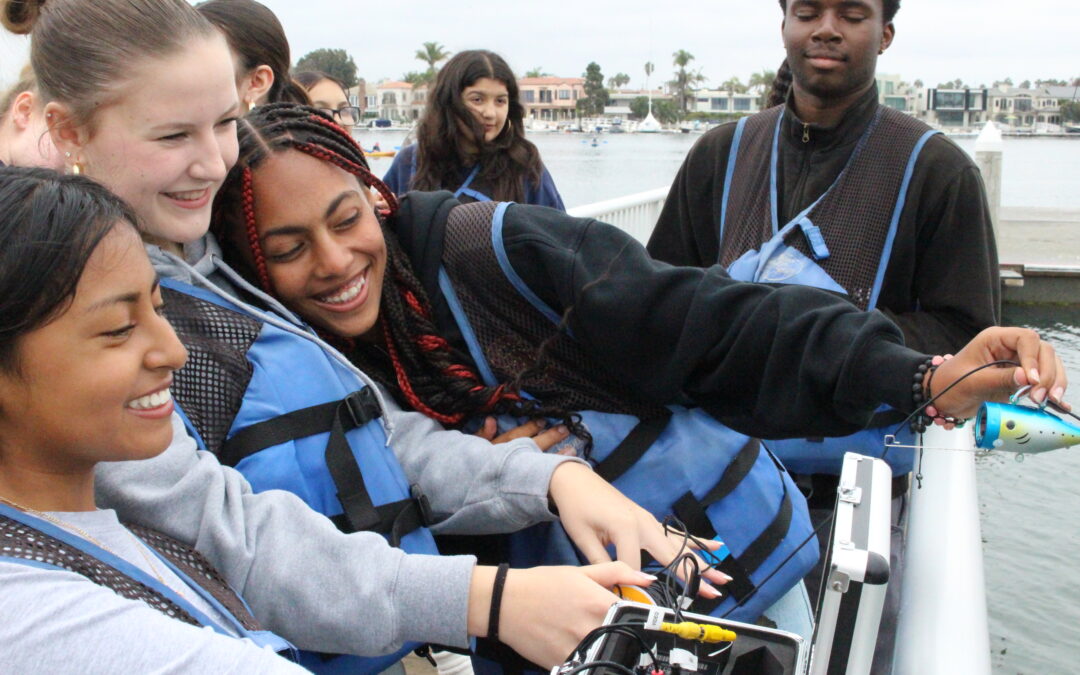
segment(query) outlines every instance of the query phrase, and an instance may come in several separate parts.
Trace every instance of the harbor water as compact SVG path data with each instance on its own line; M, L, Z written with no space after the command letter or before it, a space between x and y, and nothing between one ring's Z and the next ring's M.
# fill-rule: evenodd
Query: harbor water
M1080 476L1080 447L1017 460L1012 455L990 455L977 459L993 669L999 674L1067 673L1080 671L1080 550L1080 491L1074 484ZM595 148L587 134L532 134L568 208L669 185L698 134L643 134L599 135ZM1048 207L1080 210L1080 138L1005 138L1002 204L1007 207ZM1005 322L1035 328L1059 350L1074 384L1067 397L1080 409L1080 300L1077 307L1006 307ZM402 131L356 132L366 148L377 140L384 150L402 143ZM391 166L389 158L372 160L373 172L380 176ZM975 138L958 138L955 142L973 154Z

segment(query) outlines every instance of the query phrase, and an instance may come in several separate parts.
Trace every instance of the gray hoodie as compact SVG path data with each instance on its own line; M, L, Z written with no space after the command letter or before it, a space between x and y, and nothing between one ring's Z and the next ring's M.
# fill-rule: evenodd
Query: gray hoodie
M179 419L174 417L174 442L155 459L99 465L97 475L98 507L115 509L122 520L149 526L191 544L203 552L250 604L259 621L301 648L316 651L370 655L386 653L411 640L462 646L467 645L466 619L468 592L475 559L470 556L444 557L407 554L389 546L381 536L370 533L341 534L331 522L290 493L275 490L254 495L247 481L236 471L220 465L212 454L198 451ZM556 466L569 458L541 453L529 438L495 446L474 436L446 430L422 414L401 410L373 381L354 369L359 380L377 389L389 442L410 483L418 483L437 517L445 518L434 530L443 533L504 533L555 518L548 509L548 484ZM147 250L159 274L223 293L215 284L240 286L260 296L221 261L215 242L207 237L192 265L151 245ZM280 317L249 308L279 326L319 343L319 338L294 321L295 317L279 306ZM328 355L348 363L342 355L323 343Z

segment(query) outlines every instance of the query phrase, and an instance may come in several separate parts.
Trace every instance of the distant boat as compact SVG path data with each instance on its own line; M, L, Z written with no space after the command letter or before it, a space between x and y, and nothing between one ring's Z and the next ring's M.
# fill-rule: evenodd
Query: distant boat
M646 118L639 123L637 129L637 133L659 133L661 130L661 125L652 114L651 109Z

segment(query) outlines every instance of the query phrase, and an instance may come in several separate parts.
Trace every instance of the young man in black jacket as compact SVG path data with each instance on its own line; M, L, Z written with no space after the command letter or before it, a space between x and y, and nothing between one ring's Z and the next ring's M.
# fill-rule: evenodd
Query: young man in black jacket
M792 83L782 106L708 132L692 149L675 180L648 246L651 256L673 264L707 266L720 262L738 279L774 282L805 266L824 269L817 285L843 291L861 309L879 309L900 327L908 347L936 354L952 353L982 329L999 322L999 285L996 249L984 188L978 169L960 148L924 125L879 104L875 78L876 60L893 42L899 0L779 0L784 13L782 31ZM888 616L897 610L899 585L893 583L874 665L881 668L890 662L893 634ZM894 501L893 578L899 581L903 547L903 498ZM784 245L770 275L761 257L769 241ZM820 475L813 480L815 494L833 495L834 477ZM810 501L816 521L828 514L831 497L819 504Z
M886 263L875 306L900 326L909 347L928 353L952 353L983 328L998 323L999 291L996 250L984 188L977 168L963 151L942 135L928 138L914 161L903 203L899 203L891 254L878 243L882 232L868 232L863 215L850 208L837 209L815 220L830 248L840 246L839 238L856 247L870 245ZM777 227L784 226L830 190L881 109L875 81L876 58L890 46L896 30L892 21L900 0L779 0L785 14L782 29L792 80L775 137L770 128L767 144L754 148L742 143L731 184L759 185L770 176L743 176L755 168L755 153L768 153L773 143L777 145L775 209ZM719 230L725 202L740 195L724 195L736 125L729 123L706 134L691 151L676 178L648 246L651 256L673 264L707 266L741 254L736 242L740 228L758 228L758 223L734 222L730 209L722 239ZM908 154L863 159L873 170L903 170ZM749 233L749 243L760 243L773 234L766 229ZM854 195L854 204L867 195L863 193Z

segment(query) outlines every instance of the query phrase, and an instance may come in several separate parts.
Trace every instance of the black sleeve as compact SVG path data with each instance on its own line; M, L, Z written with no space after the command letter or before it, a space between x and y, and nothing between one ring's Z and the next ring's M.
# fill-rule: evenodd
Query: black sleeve
M996 246L985 191L979 171L963 151L944 138L926 148L927 165L919 168L925 179L921 181L922 189L906 207L900 226L907 231L917 233L907 256L899 250L890 263L880 307L902 329L906 344L917 350L936 354L955 353L981 331L998 323L1000 314L1000 286Z
M726 124L707 133L693 146L676 176L647 246L649 254L656 259L676 265L704 267L714 264L718 258L719 246L718 237L720 212L719 207L723 189L723 182L735 124Z
M719 268L674 267L651 259L640 245L617 228L590 220L576 219L548 210L513 205L504 219L503 237L510 262L527 286L557 312L571 311L569 325L575 339L582 343L603 367L655 402L671 402L685 395L737 430L760 436L842 435L862 428L882 401L902 410L911 410L911 376L923 356L902 346L899 330L880 313L858 313L849 302L826 292L798 286L779 287L734 282Z

